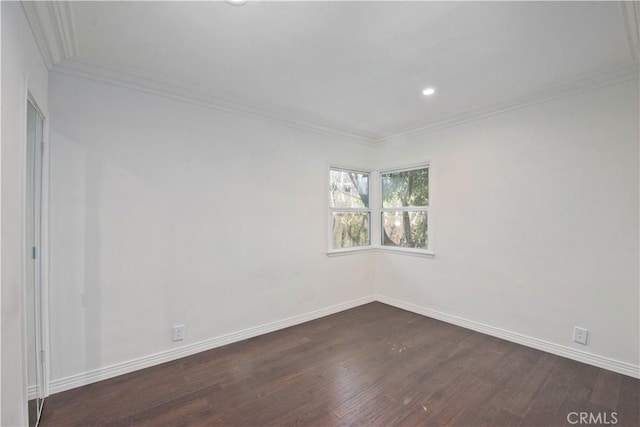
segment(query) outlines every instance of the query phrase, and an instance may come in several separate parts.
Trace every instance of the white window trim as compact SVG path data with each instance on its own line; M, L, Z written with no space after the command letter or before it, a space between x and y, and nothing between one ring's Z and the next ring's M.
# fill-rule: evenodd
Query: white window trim
M425 161L419 163L381 170L377 172L376 189L376 202L378 227L377 232L377 243L376 247L380 252L393 253L431 258L435 258L435 253L433 249L433 229L432 224L433 220L431 176L432 176L432 161ZM382 208L382 175L389 173L404 172L427 168L429 172L429 192L428 205L424 207L386 208ZM383 212L396 212L400 210L402 211L427 212L427 248L425 249L388 246L382 244L382 229L381 218Z
M330 182L330 176L331 170L359 173L368 175L369 204L368 208L336 208L332 207L327 196L326 203L328 215L326 235L327 237L327 257L340 256L372 251L374 239L372 220L373 222L373 210L371 197L372 191L373 171L363 168L351 167L329 163L326 169L327 173L325 181L325 185ZM332 224L334 212L363 212L369 214L369 244L364 246L360 246L344 248L332 248Z
M375 252L379 250L371 246L363 246L361 247L346 248L338 249L332 249L326 252L328 257L334 257L364 253L371 252Z
M385 246L381 246L374 249L378 252L392 253L397 254L428 258L434 258L436 254L432 251L420 249L399 247Z
M369 209L361 209L370 213L369 231L370 235L370 246L334 249L331 248L332 241L331 231L332 211L327 197L327 210L329 214L327 224L328 248L327 257L333 257L365 253L385 253L434 259L436 254L434 250L434 232L432 224L433 216L433 187L431 181L433 161L424 161L419 163L392 168L376 170L371 170L364 168L356 168L329 163L326 168L327 174L325 183L330 182L330 169L364 173L369 174ZM383 211L398 211L394 208L382 208L382 198L381 175L385 173L409 171L422 168L429 168L429 203L428 207L409 208L418 211L427 211L428 243L427 249L422 249L387 246L382 246L382 228L381 217Z

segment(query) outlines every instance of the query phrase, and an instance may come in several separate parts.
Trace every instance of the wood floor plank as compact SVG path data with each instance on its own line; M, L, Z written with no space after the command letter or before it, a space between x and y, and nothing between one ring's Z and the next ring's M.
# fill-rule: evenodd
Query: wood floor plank
M455 420L459 418L464 418L467 410L472 408L474 402L480 402L487 401L490 397L494 387L472 375L464 374L455 381L445 385L415 407L415 410L408 415L403 422L407 421L407 425L456 425Z
M372 303L327 317L51 396L46 400L41 425L45 427L70 426L375 426L537 426L566 425L567 414L572 411L618 411L621 425L640 426L638 409L639 381L634 379L431 319L379 303Z
M517 426L521 422L521 418L514 414L506 410L502 409L503 410L498 411L495 415L490 418L488 418L486 423L480 424L491 427L510 427ZM472 426L475 424L468 424L467 425ZM550 425L545 427L551 427Z
M568 394L575 400L580 401L588 401L590 398L598 376L601 370L598 368L593 366L582 364L579 369L570 385Z
M519 425L522 426L529 426L534 427L542 425L548 426L563 425L566 420L566 414L561 412L562 404L566 397L568 387L552 380L553 377L549 377L543 387L542 387Z
M519 416L523 417L529 410L533 403L535 397L541 387L548 378L558 360L558 357L550 354L544 354L527 376L518 391L511 398L505 409Z
M624 426L635 427L640 426L640 409L638 405L638 399L634 402L627 402L618 404L615 411L617 415L618 422L617 425L620 426ZM615 412L613 411L607 411L610 412Z
M599 374L595 384L590 398L591 402L610 409L615 409L617 403L620 390L620 383L621 375L613 372L602 370Z
M640 381L627 376L621 376L620 387L620 391L616 408L617 413L622 425L631 425L640 426L640 408L638 402L640 402Z
M549 380L561 386L569 387L578 373L582 364L576 361L564 358L559 358L550 374Z

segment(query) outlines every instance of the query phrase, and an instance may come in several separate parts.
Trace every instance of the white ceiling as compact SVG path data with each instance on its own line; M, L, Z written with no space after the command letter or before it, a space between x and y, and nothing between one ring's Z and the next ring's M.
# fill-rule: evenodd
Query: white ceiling
M154 82L155 87L181 87L211 103L289 121L320 126L372 142L480 111L487 112L561 91L607 81L612 76L637 72L637 4L608 2L260 2L248 0L242 7L222 2L61 2L47 6L53 30L47 30L44 11L40 10L34 31L42 50L49 48L52 68L65 72L82 67L86 73L108 70L115 79ZM436 87L437 94L427 99L420 92L426 86ZM32 26L35 7L24 6Z

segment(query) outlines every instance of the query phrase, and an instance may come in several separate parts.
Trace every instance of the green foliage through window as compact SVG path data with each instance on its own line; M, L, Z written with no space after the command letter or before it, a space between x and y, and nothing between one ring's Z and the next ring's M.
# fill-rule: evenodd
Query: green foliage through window
M428 168L414 170L381 174L382 183L383 208L405 207L414 206L424 207L428 206L429 187L428 186Z
M382 227L382 246L388 246L427 249L428 243L429 169L426 167L412 170L381 173L382 200L382 213L381 217Z
M369 245L369 213L334 212L332 224L332 242L334 248L345 248L363 246Z
M330 173L329 191L331 218L331 249L338 249L366 246L370 245L370 219L369 196L369 174L360 172L336 169L331 168Z

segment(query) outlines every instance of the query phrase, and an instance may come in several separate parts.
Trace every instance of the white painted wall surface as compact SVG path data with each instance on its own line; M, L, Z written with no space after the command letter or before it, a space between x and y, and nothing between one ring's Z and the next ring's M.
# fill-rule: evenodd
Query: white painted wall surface
M2 86L1 203L2 214L1 221L1 326L2 352L1 356L2 400L2 412L0 422L1 426L18 426L26 424L26 399L24 343L23 258L23 213L24 193L27 90L31 91L41 109L47 114L48 75L20 2L1 2L2 14Z
M51 366L53 382L179 347L364 297L376 291L382 296L629 364L638 366L638 189L638 84L630 82L565 97L455 127L372 148L53 72L50 88L52 118L51 199ZM434 259L383 253L326 258L327 161L346 166L390 168L431 160ZM575 325L590 329L588 347L572 343L571 334ZM171 325L186 324L186 341L171 343Z
M50 277L52 292L50 299L51 343L51 375L53 381L219 336L371 295L370 255L327 258L327 160L359 166L369 147L330 137L301 131L139 92L51 72L51 164ZM186 324L186 341L171 342L171 326Z
M384 167L415 163L419 160L431 160L431 210L433 217L432 237L436 256L430 259L379 253L374 264L376 289L380 295L428 309L638 366L639 362L639 171L638 83L634 81L573 95L432 133L410 137L377 149L378 166ZM587 347L571 342L574 325L590 329Z
M2 370L1 366L2 344L2 316L0 311L0 422L1 424L2 420ZM2 151L0 147L0 235L1 237L2 221L2 205L1 201L2 193L2 163L1 165ZM2 279L1 281L2 273L2 248L0 243L0 310L2 307ZM2 75L2 57L1 53L2 41L2 36L1 25L0 28L0 85L1 87ZM1 141L2 129L2 118L0 113L0 141ZM0 25L2 21L2 8L0 4ZM0 112L2 111L2 96L0 96ZM1 148L1 142L0 143Z

